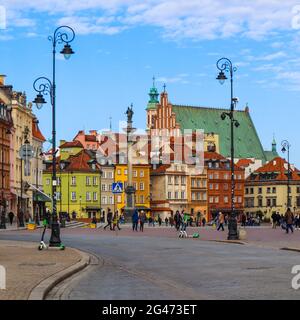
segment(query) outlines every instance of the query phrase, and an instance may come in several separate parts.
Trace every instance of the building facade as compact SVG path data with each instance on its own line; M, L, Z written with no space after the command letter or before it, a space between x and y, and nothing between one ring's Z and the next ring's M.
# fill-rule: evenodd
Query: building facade
M225 214L231 212L231 161L219 154L213 151L209 152L205 152L205 164L207 168L208 201L208 208L209 220L214 218L220 211ZM244 187L245 181L244 174L244 170L236 165L234 166L235 187L235 197L234 201L236 210L238 214L243 213L244 207Z
M290 196L288 202L288 163L283 159L278 156L254 172L246 179L245 186L245 214L254 216L258 214L262 215L266 218L270 218L273 212L284 214L289 206L292 211L298 211L300 208L300 171L292 165L290 167L290 178L289 185Z

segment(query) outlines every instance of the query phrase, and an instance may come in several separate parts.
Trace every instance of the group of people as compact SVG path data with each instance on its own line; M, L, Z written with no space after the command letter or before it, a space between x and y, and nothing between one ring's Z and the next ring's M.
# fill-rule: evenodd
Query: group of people
M104 229L105 231L108 226L111 231L115 231L116 229L121 230L120 225L119 227L120 220L120 216L118 210L115 211L113 215L113 212L110 210L112 209L108 209L107 216L107 223L104 227Z
M300 217L299 213L293 214L293 213L289 207L284 215L280 215L279 212L274 212L271 217L272 221L272 229L276 229L277 225L282 227L282 229L286 230L286 233L289 233L290 230L293 234L293 230L294 232L293 225L298 231L300 228Z

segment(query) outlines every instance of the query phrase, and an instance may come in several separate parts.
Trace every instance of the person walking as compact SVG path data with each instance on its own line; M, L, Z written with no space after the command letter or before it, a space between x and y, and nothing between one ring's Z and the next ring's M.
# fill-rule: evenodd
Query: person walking
M295 229L299 230L300 226L300 216L298 212L295 216Z
M138 211L136 210L135 210L132 216L132 227L133 231L138 231L137 226L138 228L138 224L139 218Z
M115 227L117 227L119 231L120 230L122 229L119 227L119 216L118 211L119 210L115 211L112 221L113 225L113 231L115 231Z
M165 225L168 226L168 223L169 221L167 217L165 219Z
M202 225L204 228L206 224L206 220L205 217L203 217L202 221Z
M241 226L245 228L246 226L246 217L245 213L243 213L241 219Z
M158 222L160 227L162 224L162 220L159 214L158 217Z
M286 231L287 235L289 232L289 228L293 234L293 228L294 216L291 210L289 209L291 208L288 208L286 214L285 213L286 227Z
M181 218L179 211L177 210L174 217L175 225L177 231L179 231L180 226L180 222Z
M272 224L272 228L275 229L276 229L277 223L277 216L276 212L273 212L272 216L271 214Z
M111 231L112 229L113 231L112 225L112 221L113 215L111 209L108 209L107 216L107 223L104 227L104 229L105 231L108 226L109 226Z
M142 231L143 233L144 229L144 225L146 218L144 211L142 210L140 213L139 217L140 227L140 231Z
M224 231L224 224L225 220L224 215L222 212L219 212L218 220L219 224L217 231L219 231L222 227L222 231Z
M11 210L8 215L10 223L10 225L12 225L14 217L14 214Z

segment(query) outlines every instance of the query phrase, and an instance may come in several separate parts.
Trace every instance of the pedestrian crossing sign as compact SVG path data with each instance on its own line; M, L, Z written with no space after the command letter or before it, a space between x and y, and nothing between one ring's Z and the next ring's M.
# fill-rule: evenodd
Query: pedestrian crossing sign
M112 193L114 194L118 194L123 192L123 183L119 182L115 183L113 183L112 186Z

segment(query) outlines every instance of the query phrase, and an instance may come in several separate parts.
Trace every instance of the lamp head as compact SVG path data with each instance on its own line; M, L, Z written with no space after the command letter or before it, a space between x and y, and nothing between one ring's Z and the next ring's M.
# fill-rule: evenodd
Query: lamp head
M65 44L64 48L62 49L60 53L64 55L64 57L66 60L70 59L71 55L75 53L72 49L70 45L69 44Z
M42 108L45 103L46 105L46 101L41 93L39 93L34 100L33 103L35 103L37 108L40 109Z
M222 71L220 71L220 72L216 79L220 82L221 85L223 85L225 81L226 79L227 81L227 78L224 72Z

